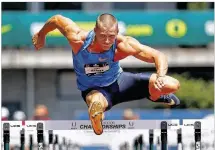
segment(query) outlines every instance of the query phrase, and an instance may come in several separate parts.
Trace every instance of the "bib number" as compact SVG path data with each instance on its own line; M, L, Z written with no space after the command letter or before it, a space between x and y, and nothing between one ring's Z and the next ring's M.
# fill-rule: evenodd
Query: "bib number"
M85 70L85 74L88 76L99 75L97 74L102 74L109 70L109 65L107 63L104 63L100 64L88 64L84 65Z

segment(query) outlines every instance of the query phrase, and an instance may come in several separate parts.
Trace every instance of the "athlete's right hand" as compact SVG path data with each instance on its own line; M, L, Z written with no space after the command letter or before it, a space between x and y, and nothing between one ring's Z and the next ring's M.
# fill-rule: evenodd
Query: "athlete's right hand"
M39 32L35 34L32 38L32 42L36 49L37 50L38 50L44 47L45 43L45 36L44 36L40 34L39 33Z

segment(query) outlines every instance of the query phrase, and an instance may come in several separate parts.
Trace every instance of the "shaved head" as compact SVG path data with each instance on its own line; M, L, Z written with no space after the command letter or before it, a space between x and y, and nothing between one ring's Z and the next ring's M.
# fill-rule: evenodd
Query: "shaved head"
M95 33L95 40L100 47L100 49L105 50L109 50L110 48L114 43L118 34L118 24L117 20L113 15L107 13L99 15L96 21L96 25L94 29Z
M112 15L107 13L103 13L105 14L101 14L100 17L99 15L96 21L96 27L100 28L103 27L111 28L112 27L115 25L119 26L118 25L117 19Z

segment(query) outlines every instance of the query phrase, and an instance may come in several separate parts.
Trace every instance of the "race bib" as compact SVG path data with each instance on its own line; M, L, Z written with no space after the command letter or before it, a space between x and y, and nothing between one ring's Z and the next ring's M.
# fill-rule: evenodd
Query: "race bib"
M106 63L101 63L103 64L99 63L101 64L88 64L84 65L85 70L85 74L88 76L99 75L97 74L102 74L107 71L109 70L109 65Z

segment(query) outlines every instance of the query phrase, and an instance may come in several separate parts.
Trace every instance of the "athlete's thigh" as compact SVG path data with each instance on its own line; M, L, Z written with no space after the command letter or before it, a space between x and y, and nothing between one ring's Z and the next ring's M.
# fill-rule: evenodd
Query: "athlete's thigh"
M90 89L82 92L82 96L84 100L88 106L89 108L90 104L91 104L96 101L98 102L102 102L101 103L105 111L107 108L110 104L109 105L110 97L108 92L101 88L97 88L95 89Z
M119 78L118 80L119 90L118 99L118 103L125 102L129 101L136 100L148 97L149 95L149 78L150 80L151 73L135 73L123 72Z

